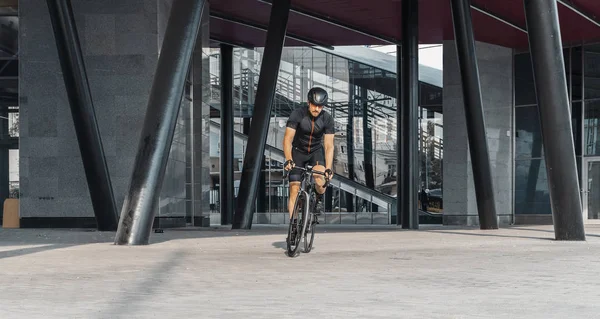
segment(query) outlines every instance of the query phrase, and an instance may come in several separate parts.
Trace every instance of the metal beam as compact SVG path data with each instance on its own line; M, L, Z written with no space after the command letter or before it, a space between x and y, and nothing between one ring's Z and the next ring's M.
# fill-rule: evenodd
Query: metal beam
M510 26L524 33L528 33L526 29L520 26L515 23L511 22L504 18L500 17L497 15L485 9L479 7L475 5L471 4L470 7L475 10L505 24Z
M253 50L254 48L254 46L250 45L250 44L227 40L218 37L212 36L210 38L211 41L221 44L224 44L229 45L235 47L239 47L244 48L249 50Z
M541 128L541 133L544 150L555 235L556 240L585 240L585 233L583 221L583 215L572 129L570 106L565 71L557 4L556 0L524 0L524 4L529 35L529 44L531 55Z
M563 0L557 0L558 3L560 3L567 8L584 18L598 27L600 27L600 22L590 15L584 12L580 9L576 7L572 4Z
M401 68L401 77L397 77L401 80L401 105L397 109L398 120L397 139L399 155L397 161L398 173L398 186L400 203L397 206L398 214L401 218L402 228L407 229L419 229L418 210L418 180L419 172L418 149L418 95L419 82L418 75L418 55L418 30L419 0L402 0L402 32L403 44L400 50L401 63L397 63Z
M98 229L102 231L114 231L117 226L117 212L112 185L103 149L102 140L98 126L82 53L74 16L70 0L46 0L54 33L58 54L78 142Z
M233 229L250 229L252 225L253 209L258 187L271 113L272 105L274 101L279 69L289 16L290 0L279 0L272 6L266 40L255 100L255 105L249 137L240 181L240 185L234 218Z
M498 229L498 223L495 204L493 182L489 157L479 75L471 13L469 7L470 0L450 0L456 43L456 47L461 78L467 128L469 147L471 158L474 184L480 228L485 229Z
M229 45L221 45L221 54L220 58L221 68L220 77L221 83L221 108L220 112L221 124L221 141L220 164L220 181L219 185L220 193L220 203L221 225L230 225L233 220L234 202L235 198L234 193L234 177L233 168L234 146L234 130L233 97L233 47Z
M308 17L315 20L332 25L366 36L384 42L391 44L400 44L400 40L392 37L387 37L375 34L344 23L331 18L332 17L317 14L308 10L303 9L295 7L290 9L291 12ZM272 0L259 0L257 1L272 5Z
M122 245L126 244L135 245L147 244L156 212L173 137L192 55L200 24L205 0L175 0L172 6L150 94L144 123L127 195L125 199L115 240L115 244Z
M215 11L211 11L210 17L213 18L245 26L267 32L267 26L262 25L252 22L237 18L229 17L223 13ZM326 48L330 50L334 50L334 47L328 44L321 43L296 35L287 33L286 37L291 39L305 43L312 46L320 46Z

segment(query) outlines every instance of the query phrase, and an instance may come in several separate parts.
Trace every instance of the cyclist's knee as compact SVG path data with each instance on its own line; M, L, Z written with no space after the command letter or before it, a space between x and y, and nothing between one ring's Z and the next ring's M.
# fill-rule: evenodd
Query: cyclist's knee
M289 185L290 194L291 196L295 196L299 190L300 184L299 182L290 182Z
M315 182L318 187L322 187L325 185L326 181L324 176L320 174L313 174ZM314 171L318 171L319 172L324 173L326 169L325 168L323 165L315 165L313 168Z

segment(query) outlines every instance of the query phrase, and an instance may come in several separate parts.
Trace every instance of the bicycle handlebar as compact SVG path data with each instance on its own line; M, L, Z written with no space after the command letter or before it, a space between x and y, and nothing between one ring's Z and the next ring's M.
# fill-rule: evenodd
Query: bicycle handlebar
M291 170L296 169L306 172L309 172L315 174L321 175L327 178L327 174L325 172L317 171L313 170L311 166L311 168L306 168L298 166L296 166L289 170L290 171L284 169L283 179L284 178L288 178L291 171Z

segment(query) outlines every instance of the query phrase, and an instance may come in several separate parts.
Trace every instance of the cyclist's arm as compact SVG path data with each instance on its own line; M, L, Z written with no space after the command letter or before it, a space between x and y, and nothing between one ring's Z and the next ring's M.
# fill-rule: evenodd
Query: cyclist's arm
M283 144L283 149L286 162L288 160L292 160L292 144L296 131L295 129L288 127L287 127L284 135Z
M299 123L302 119L299 112L295 109L290 115L286 124L286 130L284 134L283 145L284 156L286 161L292 160L292 145Z
M333 171L334 144L335 129L335 125L334 120L332 116L328 116L328 120L326 124L324 135L324 140L323 140L325 152L326 169Z
M332 170L334 153L334 134L324 134L324 145L325 153L326 169L328 169Z

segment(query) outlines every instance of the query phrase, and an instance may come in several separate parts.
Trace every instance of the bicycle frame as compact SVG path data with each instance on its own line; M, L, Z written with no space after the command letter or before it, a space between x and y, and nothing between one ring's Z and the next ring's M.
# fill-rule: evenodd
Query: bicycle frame
M314 167L306 165L308 166L306 168L298 167L293 168L298 169L302 171L302 177L300 182L300 186L298 196L302 193L310 199L310 195L314 190L312 187L314 183L314 178L313 174L321 175L325 177L325 173L318 171L313 171L312 168ZM326 181L324 187L328 187L329 181ZM289 171L287 174L289 175Z

